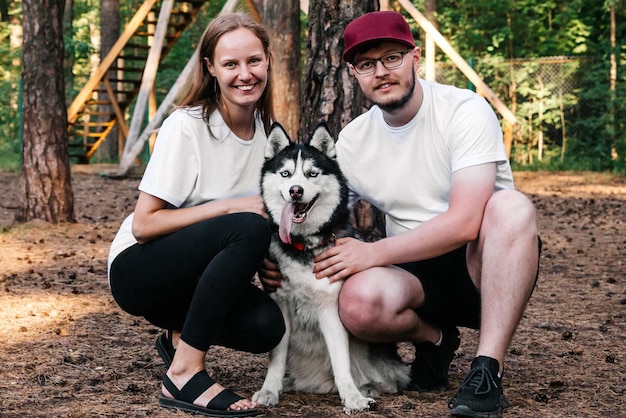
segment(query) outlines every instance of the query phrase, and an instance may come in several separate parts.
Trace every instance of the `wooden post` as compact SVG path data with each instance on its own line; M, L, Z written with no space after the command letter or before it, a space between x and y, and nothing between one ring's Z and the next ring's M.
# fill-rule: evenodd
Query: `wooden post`
M128 142L123 154L117 171L113 177L124 177L128 172L134 160L142 151L146 141L156 130L160 126L171 106L190 77L198 55L198 47L194 52L174 84L141 134L133 144L128 147ZM220 12L220 14L233 12L238 2L237 0L228 0Z
M145 0L140 8L133 18L128 24L120 37L103 60L98 68L76 97L68 109L68 124L73 123L76 119L81 108L85 103L87 99L96 88L117 58L124 47L148 14L157 0Z
M512 148L513 136L513 125L506 120L504 120L503 127L503 135L505 150L508 159L509 158L510 158Z
M126 143L124 149L124 158L137 140L145 117L147 104L154 84L166 33L174 0L164 0L161 5L153 42L150 48L145 68L143 73L141 86L137 98Z
M429 81L436 81L436 76L435 65L436 47L435 43L432 37L429 32L426 32L425 39L424 47L425 65L425 73L424 78ZM436 10L436 3L432 0L426 2L426 16L428 20L432 22L436 18L434 17Z

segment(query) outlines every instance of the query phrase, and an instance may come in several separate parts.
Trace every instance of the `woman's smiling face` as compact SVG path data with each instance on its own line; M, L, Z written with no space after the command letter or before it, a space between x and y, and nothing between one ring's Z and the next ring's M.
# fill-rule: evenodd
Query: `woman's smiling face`
M227 107L238 106L244 107L253 106L258 102L266 87L268 78L269 61L260 39L251 31L245 28L239 28L221 36L216 45L212 62L207 63L208 70L217 79L224 103Z

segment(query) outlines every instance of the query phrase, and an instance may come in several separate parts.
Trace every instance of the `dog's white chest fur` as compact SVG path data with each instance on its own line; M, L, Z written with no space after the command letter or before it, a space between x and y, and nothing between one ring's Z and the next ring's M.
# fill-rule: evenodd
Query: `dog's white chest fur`
M282 283L277 293L288 299L296 298L305 303L310 303L315 306L322 305L326 303L337 303L337 298L341 288L342 282L331 283L328 279L317 279L313 273L313 263L303 260L296 261L288 256L281 254L277 248L281 245L277 242L273 242L269 251L277 258L278 265L282 266L281 271L284 277L289 278Z
M313 273L313 263L303 260L296 260L280 252L280 243L274 241L271 246L270 251L277 259L277 263L281 268L282 275L286 278L279 289L275 293L273 297L281 307L287 310L290 323L290 346L296 345L300 338L307 338L313 330L317 337L322 337L319 327L319 313L321 309L333 310L338 313L338 296L343 282L332 283L327 279L317 279ZM327 355L327 350L322 338L318 338L318 343L308 349L318 349L321 355Z

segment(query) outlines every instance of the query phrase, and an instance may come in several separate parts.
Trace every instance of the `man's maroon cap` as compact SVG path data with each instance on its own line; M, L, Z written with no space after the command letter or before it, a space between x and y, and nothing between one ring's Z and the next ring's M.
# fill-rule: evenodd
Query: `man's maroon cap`
M350 63L363 46L370 43L380 41L392 41L402 43L409 47L415 47L414 39L409 26L405 19L400 13L393 11L379 11L365 14L354 20L346 26L343 37L345 49L343 55L343 60Z

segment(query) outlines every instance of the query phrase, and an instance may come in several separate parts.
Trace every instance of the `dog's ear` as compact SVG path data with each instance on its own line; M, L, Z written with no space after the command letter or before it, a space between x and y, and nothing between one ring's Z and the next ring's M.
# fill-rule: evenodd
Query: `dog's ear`
M287 134L281 124L277 122L274 122L269 133L265 150L265 160L270 159L280 152L282 150L288 146L291 142Z
M332 159L336 158L335 142L334 139L330 133L326 124L321 122L316 128L309 142L309 145L314 147L322 152Z

